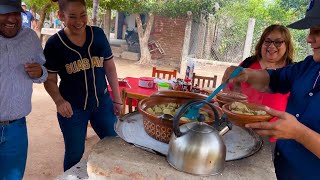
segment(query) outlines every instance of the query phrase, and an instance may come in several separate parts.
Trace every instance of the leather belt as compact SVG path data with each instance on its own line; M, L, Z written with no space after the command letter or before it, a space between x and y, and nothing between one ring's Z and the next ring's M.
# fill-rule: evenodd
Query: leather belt
M0 126L8 125L16 121L17 120L10 120L6 121L0 121Z

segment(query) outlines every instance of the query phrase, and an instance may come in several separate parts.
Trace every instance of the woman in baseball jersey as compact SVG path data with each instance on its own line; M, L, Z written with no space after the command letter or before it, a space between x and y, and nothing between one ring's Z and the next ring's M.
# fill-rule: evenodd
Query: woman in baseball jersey
M114 125L122 108L122 104L118 88L117 74L110 45L102 29L92 26L87 26L87 14L85 0L52 0L58 2L59 8L58 14L60 20L64 22L66 27L48 39L44 51L47 61L45 65L49 73L48 79L44 85L46 90L52 98L56 105L57 109L57 115L60 127L63 134L65 145L64 168L65 171L80 161L84 152L87 126L89 120L94 130L101 139L107 136L115 136ZM106 76L115 97L112 100L108 91ZM61 80L59 86L57 84L57 74Z

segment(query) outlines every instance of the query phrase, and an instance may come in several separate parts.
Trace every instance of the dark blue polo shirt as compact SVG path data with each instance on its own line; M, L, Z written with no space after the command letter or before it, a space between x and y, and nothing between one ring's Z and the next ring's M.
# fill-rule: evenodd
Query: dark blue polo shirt
M308 56L305 60L293 65L287 66L283 68L275 70L268 70L270 77L270 82L269 87L274 92L286 93L290 91L290 95L287 106L286 111L296 117L300 122L320 134L320 78L320 63L314 61L312 56ZM277 140L275 155L275 166L278 179L303 180L320 180L320 159L302 145L294 140Z
M44 51L46 59L45 67L47 68L49 73L58 73L61 79L59 87L60 92L64 99L71 103L73 107L83 108L99 106L99 99L106 93L108 93L105 72L103 65L104 62L113 58L111 49L108 41L102 29L97 27L86 26L86 40L83 46L80 47L72 43L67 37L63 29L56 34L50 37L47 42Z

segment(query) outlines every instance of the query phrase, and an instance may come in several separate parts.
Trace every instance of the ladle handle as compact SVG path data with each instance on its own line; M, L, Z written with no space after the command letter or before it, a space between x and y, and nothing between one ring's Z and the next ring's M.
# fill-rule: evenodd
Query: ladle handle
M216 88L212 93L212 94L209 95L206 100L208 102L210 102L213 97L217 95L215 94L218 94L221 90L225 88L229 81L229 79L231 79L235 77L240 74L240 73L243 69L244 68L240 66L236 68L230 75L227 80ZM198 107L196 108L200 108L206 104L200 104L196 106Z
M200 104L205 104L209 105L209 107L213 110L214 114L214 127L218 126L220 124L219 119L220 121L218 112L212 104L204 100L193 100L189 101L180 107L177 112L173 119L173 131L176 136L176 137L180 137L183 135L184 135L181 131L179 125L180 119L185 112L187 111L189 107L194 106Z

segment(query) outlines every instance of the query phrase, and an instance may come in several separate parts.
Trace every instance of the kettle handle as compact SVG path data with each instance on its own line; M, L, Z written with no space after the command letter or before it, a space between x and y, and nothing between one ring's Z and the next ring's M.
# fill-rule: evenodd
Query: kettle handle
M174 134L178 137L180 137L185 134L181 132L179 126L179 122L182 115L187 111L189 107L197 105L203 103L209 105L209 107L213 110L214 114L214 127L215 127L219 126L220 122L218 121L220 121L218 112L212 104L204 100L191 100L189 101L183 105L178 109L176 114L173 119L173 130ZM198 121L200 122L204 121L204 117L200 117L204 115L199 115L199 117L197 117Z

